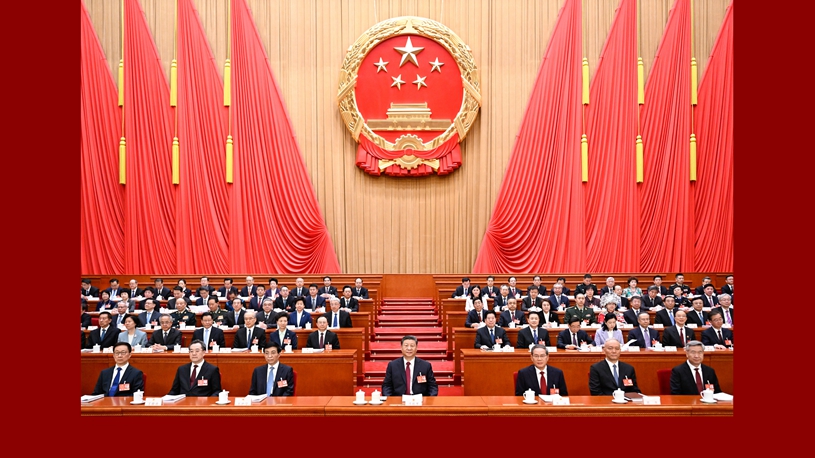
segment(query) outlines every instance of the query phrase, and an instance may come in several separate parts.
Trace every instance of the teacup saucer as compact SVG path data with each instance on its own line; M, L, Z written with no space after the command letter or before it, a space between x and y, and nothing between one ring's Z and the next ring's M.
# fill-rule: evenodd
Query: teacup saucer
M706 403L717 403L717 400L715 399L709 401L704 399L700 399L701 402Z
M628 402L627 400L616 400L612 399L612 402L615 403L620 404L624 404Z
M353 404L358 405L362 405L367 404L367 401L363 400L364 401L359 401L355 400L354 402L353 400Z
M230 403L232 401L230 400L226 400L225 402L217 401L214 403L220 405L225 405Z
M140 405L145 404L145 401L143 400L139 402L135 401L131 401L130 404L133 405Z
M537 404L538 402L538 400L536 399L532 400L528 400L524 399L523 402L526 404Z
M385 402L381 400L379 401L370 401L369 404L374 405L380 405L384 403Z

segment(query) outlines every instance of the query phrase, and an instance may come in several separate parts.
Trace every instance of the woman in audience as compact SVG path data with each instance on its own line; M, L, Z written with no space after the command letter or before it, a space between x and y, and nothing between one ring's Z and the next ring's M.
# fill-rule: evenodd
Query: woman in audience
M146 333L137 329L137 322L136 317L129 315L124 319L125 332L120 332L118 336L118 342L126 342L133 346L138 345L147 346L147 340Z
M97 304L96 311L102 311L104 310L109 311L115 308L115 304L110 301L110 294L106 291L102 291L100 295L100 299Z
M594 307L601 308L601 303L600 298L594 296L594 289L588 287L585 294L585 307Z
M602 347L607 340L612 338L617 340L619 342L623 342L623 337L621 331L617 327L617 318L613 312L608 314L603 323L600 330L596 331L594 338L595 346Z
M135 310L136 306L136 301L130 298L130 292L126 290L121 290L120 293L121 302L128 304L128 312L132 312Z
M686 307L691 307L691 302L688 298L683 295L682 287L678 286L673 289L673 295L675 299L675 307L679 308Z
M474 309L473 300L476 298L481 298L482 294L480 286L476 285L469 290L466 300L465 307L465 311L469 311ZM486 299L483 299L482 302L486 308L487 304Z
M541 311L530 311L529 314L534 313L538 314L540 318L539 322L539 326L544 327L557 327L560 323L559 317L557 313L551 310L551 304L548 300L544 300L541 307Z
M628 288L623 289L623 294L625 298L630 298L634 296L642 296L642 290L638 286L638 279L635 277L630 277L628 280Z
M179 279L177 285L183 288L183 295L185 299L189 299L192 294L192 292L188 287L187 289L186 281L183 279Z

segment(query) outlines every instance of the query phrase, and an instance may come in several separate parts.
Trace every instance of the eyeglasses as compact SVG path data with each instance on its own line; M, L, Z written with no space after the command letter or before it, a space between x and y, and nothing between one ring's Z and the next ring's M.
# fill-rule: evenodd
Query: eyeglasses
M123 356L129 354L129 352L123 351L120 351L112 353L117 356Z

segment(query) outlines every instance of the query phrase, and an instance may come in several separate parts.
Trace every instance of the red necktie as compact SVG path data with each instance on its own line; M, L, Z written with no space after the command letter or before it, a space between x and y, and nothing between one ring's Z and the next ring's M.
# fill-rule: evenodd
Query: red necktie
M682 328L680 328L680 334L682 346L684 346L685 341L684 332L684 327Z
M541 393L548 395L549 391L547 383L545 379L544 371L540 371L540 376L539 383L541 387Z
M193 365L193 370L190 377L190 389L193 389L194 387L195 382L197 374L197 365Z
M405 394L412 394L411 389L411 379L410 362L406 362L405 376L406 380L406 389Z
M320 348L324 348L324 342L323 333L320 333L319 346Z
M694 368L695 373L696 371L695 379L697 387L697 390L700 394L704 389L701 377L699 370L699 368Z

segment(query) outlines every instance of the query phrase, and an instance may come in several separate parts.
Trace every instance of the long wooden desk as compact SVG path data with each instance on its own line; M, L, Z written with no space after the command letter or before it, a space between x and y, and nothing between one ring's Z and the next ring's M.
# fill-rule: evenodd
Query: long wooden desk
M361 301L358 312L350 312L352 323L355 327L362 327L370 325L374 307L372 300L365 300L364 305ZM316 329L316 319L324 314L320 312L309 312L312 317L313 325ZM194 314L196 315L196 326L201 328L201 317L204 312L199 312ZM96 320L101 312L95 311L89 311L87 312L92 318L92 320ZM139 313L131 312L127 315L137 316ZM166 303L161 306L166 308ZM223 303L221 309L224 310ZM113 315L115 319L117 315Z
M452 328L452 338L448 338L448 352L453 352L454 366L454 379L457 384L461 379L463 369L461 363L461 353L456 350L470 349L474 349L476 329L471 328L460 327L456 328ZM557 337L560 332L567 328L548 328L547 330L551 346L557 346ZM519 328L512 329L508 328L503 328L506 332L509 339L513 347L517 344ZM582 327L580 328L593 338L599 328ZM621 329L624 341L628 341L628 334L633 328L629 328ZM701 340L700 333L706 328L698 328L694 330L697 336L697 340ZM656 329L659 333L661 339L665 329Z
M539 416L560 417L639 416L733 416L733 402L702 403L697 396L660 396L660 405L643 405L639 403L615 404L611 402L611 396L569 396L570 405L553 405L540 400L535 404L523 404L521 396L452 396L424 397L422 406L403 406L399 396L391 396L381 405L353 405L354 396L297 396L283 398L269 398L249 406L236 406L235 397L230 397L230 403L225 405L215 405L216 397L202 398L189 397L174 403L166 403L160 406L130 405L131 397L108 397L81 405L81 416L147 416L166 415L207 416L212 415L235 416L286 416L290 417L333 416L381 416L398 417L421 416L505 416L522 417Z
M520 350L513 353L504 353L484 351L473 349L459 349L465 369L463 386L465 395L514 395L513 373L532 364L528 351ZM683 348L676 352L664 352L646 351L621 353L620 360L634 366L636 373L638 386L645 395L659 395L657 369L670 369L687 361ZM590 366L595 363L604 359L603 353L586 353L568 350L559 350L554 353L550 353L549 364L563 370L569 395L590 395L588 381ZM728 394L733 394L733 351L725 351L706 352L703 363L713 368L716 372L721 389Z
M292 366L297 373L296 394L304 396L320 396L347 395L354 392L357 382L357 375L362 369L356 365L357 350L335 350L323 353L303 354L299 349L290 354L284 353L279 360L283 363ZM163 396L169 392L178 367L190 362L189 353L169 353L148 354L134 353L130 359L130 364L142 371L147 377L145 389L145 396ZM205 360L220 368L222 388L237 396L246 396L249 391L252 373L255 367L265 364L265 359L261 353L254 354L248 353L224 354L206 354ZM100 371L115 364L111 353L81 353L81 394L92 394Z

